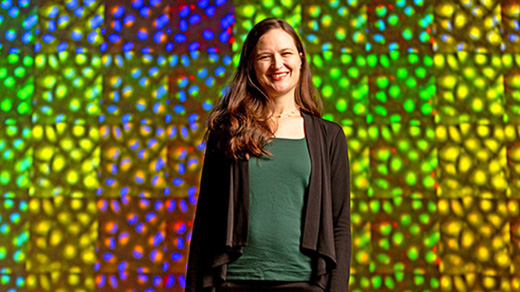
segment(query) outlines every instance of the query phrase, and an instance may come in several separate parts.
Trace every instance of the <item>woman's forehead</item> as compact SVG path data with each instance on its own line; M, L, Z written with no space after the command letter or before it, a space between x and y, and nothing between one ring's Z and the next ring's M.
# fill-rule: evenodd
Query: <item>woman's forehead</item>
M293 38L290 34L285 31L281 29L272 29L267 32L263 35L260 38L256 45L257 52L261 52L263 50L269 50L267 51L276 50L293 49L297 49L295 42Z

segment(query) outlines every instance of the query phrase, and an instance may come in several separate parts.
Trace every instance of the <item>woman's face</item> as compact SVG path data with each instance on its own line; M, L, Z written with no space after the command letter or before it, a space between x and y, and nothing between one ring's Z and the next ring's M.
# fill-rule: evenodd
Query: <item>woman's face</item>
M300 71L302 63L301 56L292 37L288 33L281 29L272 29L260 37L255 49L254 60L254 69L256 77L262 90L271 98L289 97L294 98L294 92L300 77Z

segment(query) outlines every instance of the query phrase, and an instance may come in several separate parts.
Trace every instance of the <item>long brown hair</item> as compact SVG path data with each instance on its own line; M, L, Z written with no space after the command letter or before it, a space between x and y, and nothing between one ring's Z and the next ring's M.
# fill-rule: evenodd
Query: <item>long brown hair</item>
M248 155L259 157L264 154L271 155L263 146L275 136L269 120L274 108L274 102L260 87L254 72L253 62L256 45L262 35L273 29L281 29L291 35L295 43L297 49L301 55L302 63L299 82L295 91L295 103L303 111L317 116L321 116L322 105L316 88L313 84L310 69L302 42L293 28L285 21L281 19L269 18L256 24L249 33L243 46L238 67L226 93L219 103L210 113L208 121L208 133L213 133L217 138L219 148L223 149L229 158L244 159Z

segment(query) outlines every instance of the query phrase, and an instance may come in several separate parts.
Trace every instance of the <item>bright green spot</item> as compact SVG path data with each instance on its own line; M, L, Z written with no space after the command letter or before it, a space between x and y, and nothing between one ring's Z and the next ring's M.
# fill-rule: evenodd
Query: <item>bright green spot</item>
M420 127L414 126L413 126L409 128L409 133L412 137L416 137L420 135L421 134L421 130Z
M76 112L80 109L81 103L79 100L80 99L75 98L73 99L72 99L69 105L69 108L72 110L70 111Z
M339 83L340 87L345 88L347 88L350 84L349 79L345 77L341 77L343 78L340 78Z
M337 30L339 31L336 31L335 35L338 40L342 41L346 39L346 34L344 32Z
M411 29L410 28L406 28L408 29L403 30L402 35L404 39L409 40L413 38L413 33Z
M384 176L388 175L388 170L386 166L386 165L381 164L383 165L378 165L377 169L379 173L380 173Z
M81 54L77 54L75 59L76 63L76 64L80 65L84 65L87 61L89 59L85 56L87 55Z
M381 276L377 275L372 277L372 285L374 289L378 289L380 288L382 284L382 280Z
M23 65L27 67L28 67L32 66L34 61L33 58L26 56L25 56L23 60Z
M398 23L399 19L399 17L397 15L393 14L388 17L388 23L393 26L394 26Z
M417 82L416 82L415 78L411 77L406 80L406 85L410 88L415 88L417 86Z
M368 204L370 204L370 209L372 212L373 213L378 213L381 207L381 203L378 201L372 201Z
M399 123L401 120L401 116L398 114L392 114L390 117L390 122L393 123Z
M395 98L397 98L400 94L401 93L400 90L399 86L395 85L394 85L390 87L389 92L390 96L391 96Z
M341 63L344 64L348 64L352 62L352 56L349 54L345 54L341 55ZM363 58L359 57L356 59L360 59L364 60Z
M410 259L414 261L418 259L419 253L416 247L414 247L414 246L410 248L407 254Z
M400 56L400 55L399 51L391 51L390 50L389 55L392 60L398 60Z
M347 72L349 73L347 74L353 78L358 78L359 74L360 74L359 69L356 67L350 67Z
M379 115L385 117L386 117L387 114L386 109L384 106L379 105L375 107L374 112Z
M414 111L415 107L415 105L412 99L407 99L404 103L403 105L405 110L410 113Z
M413 172L409 172L406 176L405 180L407 183L407 184L411 185L415 185L417 178L416 179L416 174Z
M4 81L4 85L9 88L13 87L16 83L15 79L11 76L7 78Z
M330 76L335 79L339 78L341 76L341 72L340 69L336 68L332 68L330 72Z
M416 286L422 286L420 285L424 284L424 276L420 275L421 274L416 274L414 277L414 282Z
M408 226L411 223L412 219L410 214L403 214L401 217L401 224L406 225L404 226Z
M10 54L8 57L8 61L10 64L17 63L19 60L19 56L16 54Z
M320 87L322 82L322 79L317 75L313 75L312 79L313 83L316 87Z
M375 96L377 100L378 100L384 103L387 101L387 96L385 92L383 91L378 91Z
M416 224L412 224L411 228L410 226L410 231L412 235L417 235L420 231L420 227Z
M413 150L408 153L408 158L413 161L416 161L419 157L419 153L418 155L417 151Z
M10 181L10 173L7 171L5 170L0 173L0 183L4 185L7 185Z
M368 63L370 67L375 67L373 66L377 65L378 59L376 55L369 55L367 58ZM361 58L363 57L358 57L358 59Z
M333 52L331 51L325 51L324 53L323 51L323 55L325 59L326 60L331 60L333 56Z
M386 149L382 149L378 151L378 156L380 160L384 160L384 161L388 160L391 154L390 150Z
M255 7L252 5L245 5L242 11L243 13L241 14L248 18L254 17L253 16L255 12Z
M356 103L353 108L354 113L358 115L365 113L366 109L365 105L361 103Z
M323 67L323 61L320 56L316 55L314 55L313 60L313 64L319 68Z
M389 184L387 180L383 179L377 179L376 182L376 186L380 188L385 190L389 188ZM384 176L384 173L383 174Z
M396 232L393 236L392 240L394 243L394 245L399 245L397 246L401 245L404 239L404 235L402 233L398 232Z
M323 119L330 121L333 121L334 120L334 116L331 114L325 114L324 116L323 114Z
M393 279L394 278L388 277L386 277L385 280L385 286L391 289L394 289L395 287L395 283Z
M381 5L376 7L376 13L378 17L382 17L386 15L387 11L387 10L386 6Z
M399 68L397 71L397 77L401 79L403 79L407 77L408 75L408 70L404 68Z
M389 255L385 254L379 254L377 258L379 262L386 264L388 264L390 263L390 259ZM383 243L383 246L387 246L387 244ZM380 247L382 245L381 242L379 243ZM386 241L388 242L387 239ZM388 249L387 247L386 249Z
M390 62L389 58L385 55L381 55L379 60L382 66L385 67L389 67L390 63Z
M390 224L386 223L382 224L381 223L380 230L381 234L384 236L386 236L390 234L392 230L392 226Z
M14 72L15 76L16 76L20 78L24 76L25 74L25 69L23 67L19 67L15 69Z
M322 87L322 93L323 97L327 98L327 99L331 97L334 92L333 88L331 88L333 87L329 85Z
M419 59L418 55L414 54L410 54L408 57L409 62L412 64L414 64L418 62L419 60Z
M387 87L389 83L389 79L385 76L381 76L377 78L376 82L379 88L385 88Z
M421 112L425 115L428 115L432 113L433 112L433 108L430 104L426 103L424 104L423 104L421 108Z
M65 97L67 94L68 90L66 86L62 85L61 85L56 88L56 96L61 99Z
M26 102L19 104L17 111L18 109L18 113L22 114L26 114L29 113L30 109L29 103L24 103Z
M347 108L347 101L346 103L345 99L339 99L336 104L336 107L339 112L345 112Z
M401 169L402 165L403 164L401 159L397 157L393 157L395 158L392 158L390 166L393 172L397 172Z
M9 99L4 97L4 99L0 104L0 109L1 107L2 111L7 112L10 110L11 110L12 106L12 101Z

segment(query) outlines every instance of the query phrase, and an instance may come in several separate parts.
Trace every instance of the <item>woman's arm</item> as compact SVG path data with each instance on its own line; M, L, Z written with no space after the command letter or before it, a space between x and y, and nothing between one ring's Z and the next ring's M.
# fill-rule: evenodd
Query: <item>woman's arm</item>
M331 273L329 288L331 292L348 292L350 270L351 250L350 204L350 175L348 153L346 138L341 127L337 124L337 132L332 140L330 160L331 166L331 186L333 210L334 237L336 254L337 266Z

